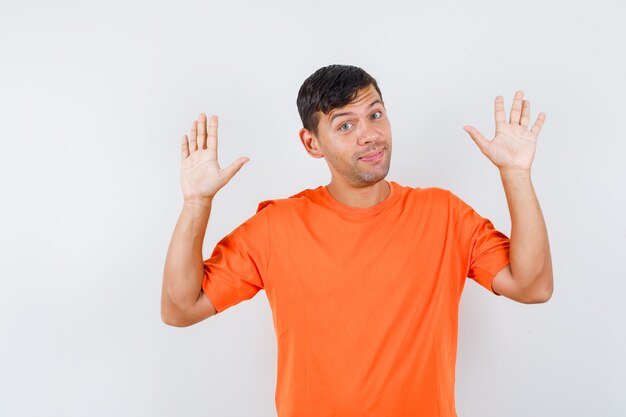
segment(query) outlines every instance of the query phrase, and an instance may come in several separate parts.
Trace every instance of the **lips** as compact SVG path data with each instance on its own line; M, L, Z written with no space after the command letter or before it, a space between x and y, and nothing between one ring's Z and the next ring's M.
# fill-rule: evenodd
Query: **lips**
M372 161L377 159L381 157L384 151L384 148L381 148L377 150L358 158L366 161Z

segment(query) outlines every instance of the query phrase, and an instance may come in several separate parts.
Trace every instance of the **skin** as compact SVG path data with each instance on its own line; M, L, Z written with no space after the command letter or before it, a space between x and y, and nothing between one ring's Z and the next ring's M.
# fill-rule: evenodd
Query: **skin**
M492 288L499 294L523 303L543 303L551 298L554 286L551 256L546 226L531 180L531 167L536 149L538 136L546 119L545 113L540 113L532 127L528 127L530 116L530 102L523 99L524 92L520 90L515 93L509 120L506 120L503 96L497 96L495 100L495 136L491 141L483 136L475 127L469 126L462 127L470 136L484 155L499 169L506 196L511 218L510 263L495 276L492 282Z
M215 114L208 121L205 114L201 113L196 121L192 123L190 134L182 136L181 153L181 170L180 177L184 204L168 248L163 275L161 306L161 318L164 323L178 327L184 327L197 323L217 313L216 309L202 291L201 286L204 272L202 251L203 241L211 210L213 200L217 192L250 160L246 157L241 157L225 168L220 167L217 154L218 118Z
M527 128L530 117L530 103L523 99L523 91L516 91L509 120L505 120L503 96L497 96L495 102L496 134L490 141L471 125L463 127L486 157L499 169L511 215L510 264L497 273L492 282L493 291L522 303L542 303L550 299L553 291L553 277L551 257L546 227L538 201L531 182L531 167L536 149L537 139L545 120L545 113L540 113L532 128ZM225 169L219 166L217 154L217 138L218 118L214 115L208 120L203 112L192 125L190 134L182 137L181 183L184 205L169 246L164 270L161 306L162 320L167 324L179 327L189 326L216 314L216 310L202 291L203 267L202 246L213 200L217 192L250 160L241 156ZM383 103L376 103L380 98L374 88L370 86L361 90L353 101L342 108L334 109L327 115L320 113L317 135L303 127L299 133L302 144L312 157L325 159L332 175L328 189L332 196L340 202L353 207L370 207L381 202L389 195L390 189L384 180L389 170L392 146L390 125ZM366 162L360 158L378 149L384 149L383 158L375 162ZM334 119L337 113L349 113Z
M360 90L355 99L344 107L333 109L327 114L318 111L319 119L317 134L303 127L299 132L300 139L307 153L315 158L324 158L331 172L331 182L327 187L332 196L341 203L353 207L370 207L383 201L391 192L385 179L389 171L392 147L391 127L383 102L374 87L370 85ZM383 157L377 161L368 162L360 158L383 148Z

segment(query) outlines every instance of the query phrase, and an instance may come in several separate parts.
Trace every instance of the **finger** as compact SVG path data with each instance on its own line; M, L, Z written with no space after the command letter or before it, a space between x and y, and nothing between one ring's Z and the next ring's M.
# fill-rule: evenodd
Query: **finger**
M519 90L515 92L509 123L514 124L520 124L520 118L522 106L523 91Z
M193 121L191 129L190 132L189 141L190 151L193 152L197 150L197 140L196 142L197 134L197 121Z
M199 116L197 130L198 134L197 139L197 145L198 149L205 149L206 147L207 132L206 125L207 125L206 114L202 113Z
M536 121L531 130L531 134L532 133L536 136L538 136L542 128L545 121L546 117L545 113L541 113L540 112Z
M245 157L243 157L238 159L234 162L228 167L223 170L226 182L230 181L231 178L240 170L243 165L249 161L249 158Z
M495 100L495 115L496 129L499 124L505 123L505 121L504 100L502 96L497 96Z
M187 135L183 135L182 139L181 154L182 160L186 160L185 159L190 156L188 139Z
M470 126L464 126L463 129L467 132L477 145L481 151L486 154L486 150L491 141L487 140L481 133L474 128Z
M217 160L217 139L218 123L218 119L217 115L212 115L209 121L208 126L207 149L215 153L215 157Z
M520 125L525 126L526 126L527 128L530 117L530 102L527 100L523 100L522 107L521 117L520 121Z

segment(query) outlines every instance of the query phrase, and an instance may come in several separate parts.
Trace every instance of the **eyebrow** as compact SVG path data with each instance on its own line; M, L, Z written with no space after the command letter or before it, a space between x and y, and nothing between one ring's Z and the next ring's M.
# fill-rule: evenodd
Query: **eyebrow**
M332 124L333 120L338 117L343 116L355 114L352 112L340 112L342 113L337 113L332 116L331 119L329 123ZM372 107L377 104L382 104L381 100L378 99L369 104L368 109Z

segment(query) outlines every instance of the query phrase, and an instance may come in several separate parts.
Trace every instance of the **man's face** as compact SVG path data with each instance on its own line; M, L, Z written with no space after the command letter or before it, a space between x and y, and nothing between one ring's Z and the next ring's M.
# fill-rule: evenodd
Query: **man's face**
M384 179L389 171L392 145L390 124L386 114L386 110L375 88L371 85L360 90L356 98L344 107L334 109L327 115L320 112L320 119L318 125L317 143L331 171L333 179L346 181L354 186L372 185Z

